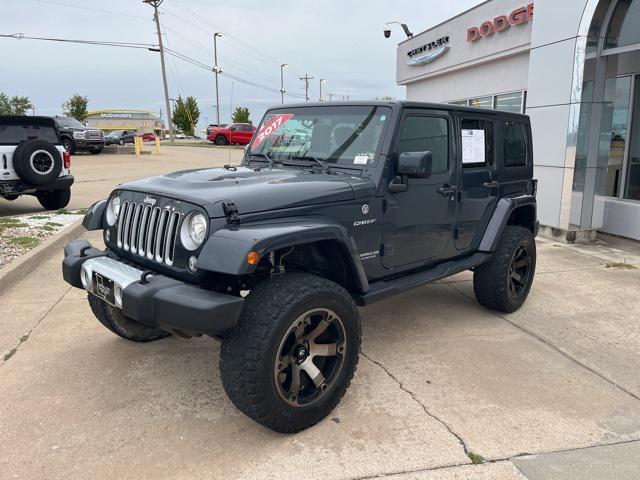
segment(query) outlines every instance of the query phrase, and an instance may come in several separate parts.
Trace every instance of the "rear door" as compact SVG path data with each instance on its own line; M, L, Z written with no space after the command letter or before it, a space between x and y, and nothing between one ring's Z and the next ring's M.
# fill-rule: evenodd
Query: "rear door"
M458 140L460 151L459 204L455 234L455 246L458 251L464 251L472 248L481 236L483 228L493 211L498 198L499 183L497 182L496 149L496 116L459 112L458 117Z
M432 170L430 178L409 178L405 180L408 186L407 191L387 194L383 235L383 264L386 268L409 267L435 262L451 256L455 250L453 243L453 228L456 216L456 170L453 139L454 125L453 119L448 112L416 109L408 109L403 114L392 155L394 159L394 169L401 152L432 152Z

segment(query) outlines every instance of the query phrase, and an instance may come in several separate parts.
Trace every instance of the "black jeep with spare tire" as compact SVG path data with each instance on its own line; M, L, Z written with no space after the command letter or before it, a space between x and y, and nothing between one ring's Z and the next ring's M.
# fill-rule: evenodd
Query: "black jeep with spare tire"
M536 265L536 183L534 179L530 122L526 116L503 112L412 102L322 103L278 106L267 111L240 165L182 171L120 185L108 198L91 206L83 223L88 230L102 230L106 249L101 251L82 239L66 245L63 278L75 287L87 290L90 307L99 321L114 334L136 342L154 341L172 334L185 338L205 334L222 340L219 367L224 388L234 404L250 418L278 432L296 432L316 424L334 408L345 393L356 370L362 337L358 308L470 269L477 299L485 307L509 314L521 307L530 292Z
M23 195L34 195L46 210L56 210L67 206L71 196L71 189L74 179L70 171L71 162L69 153L64 150L54 119L47 117L18 116L0 116L0 197L12 201Z

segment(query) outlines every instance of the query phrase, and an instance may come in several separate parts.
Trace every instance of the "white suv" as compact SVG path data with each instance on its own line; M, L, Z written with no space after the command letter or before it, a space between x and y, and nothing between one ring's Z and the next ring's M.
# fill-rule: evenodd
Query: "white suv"
M74 179L70 171L70 156L62 145L58 130L53 119L48 117L10 116L0 116L0 197L10 201L17 199L21 195L35 195L44 208L51 210L63 208L70 202L71 189Z

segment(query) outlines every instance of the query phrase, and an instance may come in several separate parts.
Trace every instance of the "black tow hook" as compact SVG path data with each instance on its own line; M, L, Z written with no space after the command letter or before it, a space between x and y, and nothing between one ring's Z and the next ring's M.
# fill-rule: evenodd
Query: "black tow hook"
M141 275L140 282L140 284L148 284L149 282L147 279L148 277L153 275L154 273L153 271L147 270L148 271L144 271Z
M86 251L91 249L93 247L90 245L86 245L81 248L79 254L80 257L86 257Z

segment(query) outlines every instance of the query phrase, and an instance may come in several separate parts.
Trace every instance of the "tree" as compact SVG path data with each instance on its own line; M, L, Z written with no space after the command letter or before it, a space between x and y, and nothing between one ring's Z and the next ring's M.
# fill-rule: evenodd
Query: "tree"
M248 108L242 107L237 107L232 115L232 122L237 123L252 123L250 117L250 113Z
M81 122L84 122L87 116L88 97L76 94L64 103L62 104L63 112L65 116L74 118Z
M173 113L173 123L187 135L195 135L195 129L200 117L200 112L196 101L194 97L190 96L183 100L181 96L178 96Z
M15 96L9 97L0 91L0 115L18 115L23 116L28 114L30 110L34 107L28 97Z

